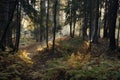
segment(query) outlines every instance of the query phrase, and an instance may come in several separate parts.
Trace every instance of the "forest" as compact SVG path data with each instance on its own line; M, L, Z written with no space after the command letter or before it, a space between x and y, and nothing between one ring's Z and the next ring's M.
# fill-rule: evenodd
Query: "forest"
M120 0L0 0L0 80L120 80L120 22Z

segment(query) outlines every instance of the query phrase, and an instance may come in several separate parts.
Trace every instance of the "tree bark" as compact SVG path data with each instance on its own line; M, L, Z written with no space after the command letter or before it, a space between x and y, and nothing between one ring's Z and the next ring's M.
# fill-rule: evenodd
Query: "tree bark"
M82 35L84 41L86 36L87 38L87 0L84 0L84 15L83 22Z
M95 31L93 37L93 42L96 43L98 42L98 33L99 35L98 31L99 33L98 27L99 15L99 0L96 0L96 11L95 24Z
M5 46L3 44L5 38L7 33L7 31L11 22L13 18L14 13L18 0L16 0L12 2L13 1L9 1L12 3L10 3L10 7L9 14L10 15L8 19L8 21L6 25L5 27L4 25L5 28L3 32L3 34L0 41L0 45L1 47L0 48L4 51L5 50Z
M109 27L109 31L110 35L109 33L110 39L110 41L109 46L110 50L115 50L116 48L116 43L115 36L116 22L117 15L118 5L118 1L120 0L113 1L115 0L109 0L110 5L109 8L108 12L109 18L108 17L109 25L108 23Z
M18 2L17 9L17 25L18 27L16 29L16 37L15 46L13 50L13 52L17 52L19 48L20 35L21 23L21 7L20 2Z
M108 2L109 1L105 0L105 7L104 20L104 25L103 29L104 27L103 38L108 38L108 20L107 22L108 18Z
M48 44L48 30L49 18L49 0L47 0L47 8L46 21L46 41L47 49L49 47Z
M120 27L120 19L119 17L119 22L117 34L117 39L116 44L117 42L117 49L119 46L119 39Z
M57 10L58 0L55 0L54 5L54 23L53 36L53 43L52 50L53 48L53 53L55 53L55 43L56 31L57 19L56 20Z
M72 21L73 23L72 18L72 4L70 2L69 6L70 4L69 8L70 6L70 21L69 26L70 24L70 37L74 38L73 37L73 29L72 25L73 27Z

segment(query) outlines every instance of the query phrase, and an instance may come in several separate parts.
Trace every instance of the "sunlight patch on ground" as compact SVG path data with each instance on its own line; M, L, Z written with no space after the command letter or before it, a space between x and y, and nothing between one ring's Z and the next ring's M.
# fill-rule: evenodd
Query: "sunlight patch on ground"
M38 46L36 50L37 51L39 52L44 51L45 48L46 50L47 46L45 45L41 46ZM52 41L49 41L48 44L50 50L53 44ZM56 41L55 46L59 46L61 45L57 42Z
M47 46L45 45L41 46L38 46L36 50L37 51L39 52L44 51L45 48L46 50Z
M44 49L42 47L38 47L37 50L38 51L42 51Z
M21 51L20 50L18 54L20 55L18 55L21 59L27 63L32 64L33 64L33 62L31 58L29 56L30 53L26 53L28 52L25 50Z

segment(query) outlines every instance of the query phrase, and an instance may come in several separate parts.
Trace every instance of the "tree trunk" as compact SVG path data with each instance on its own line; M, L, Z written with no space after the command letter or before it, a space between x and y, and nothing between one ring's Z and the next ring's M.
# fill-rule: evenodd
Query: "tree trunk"
M99 33L98 27L99 15L99 0L96 0L96 12L95 25L95 31L93 35L93 42L96 43L98 42L98 31Z
M104 20L104 27L103 38L108 38L108 24L107 26L108 22L107 20L108 18L108 2L109 1L105 0L105 7Z
M17 9L17 25L18 27L16 29L16 37L15 46L13 50L13 52L17 52L19 48L19 44L20 36L21 22L21 9L20 2L18 2Z
M76 22L77 16L76 12L77 10L77 6L76 1L72 0L72 11L73 17L72 15L73 21L73 27L72 36L74 39L75 32Z
M72 24L73 26L72 21L72 4L70 4L69 8L70 6L70 24L69 22L70 28L70 37L73 37L73 32L72 34L73 31Z
M7 32L6 38L7 44L8 47L13 49L13 45L12 38L12 27L9 27L9 28Z
M119 39L120 27L120 19L119 17L119 22L117 35L117 39L116 44L117 42L117 49L119 46Z
M91 49L91 45L92 33L92 27L93 15L93 0L91 0L90 3L90 14L89 18L90 16L89 27L89 34L90 46L89 44L90 47L90 51Z
M87 2L88 1L84 0L84 14L83 23L82 34L83 39L84 41L85 37L87 37Z
M44 41L43 40L43 0L41 0L40 3L40 42Z
M8 19L8 21L6 25L5 27L4 25L5 28L3 32L3 34L0 41L0 48L4 51L5 50L5 46L3 44L5 38L7 33L7 31L11 22L13 18L14 13L18 0L14 0L16 1L9 1L11 2L10 6L9 15L10 15Z
M54 5L54 23L53 36L53 43L52 50L53 48L53 53L56 53L54 52L55 50L55 43L56 31L57 19L56 20L57 10L58 0L55 0Z
M73 23L74 21L73 26L73 30L72 37L74 37L75 33L76 21L76 10L74 10L74 16L73 20L74 18Z
M93 24L92 26L93 22L93 1L91 0L90 3L90 12L89 10L90 14L89 19L90 17L89 26L89 38L91 41L92 35L92 28Z
M47 49L49 47L48 44L48 30L49 18L49 0L47 0L47 8L46 21L46 41Z
M115 0L109 0L110 5L109 8L108 12L109 18L108 17L109 25L108 23L109 27L109 31L110 35L109 33L110 39L110 41L109 46L110 50L115 50L116 48L115 34L116 22L117 15L118 5L118 1L120 0L113 1Z

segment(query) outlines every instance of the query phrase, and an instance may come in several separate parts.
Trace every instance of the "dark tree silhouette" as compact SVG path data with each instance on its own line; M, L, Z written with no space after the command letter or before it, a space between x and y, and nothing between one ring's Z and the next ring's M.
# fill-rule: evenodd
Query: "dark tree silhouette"
M5 28L3 29L3 35L1 36L1 40L0 40L0 48L4 51L5 50L5 45L3 44L5 40L6 37L7 31L9 29L9 26L13 18L14 12L16 8L16 6L18 2L18 0L16 0L14 1L14 0L13 1L10 1L10 3L9 3L9 1L8 2L7 1L1 1L1 3L3 3L4 4L4 7L7 6L6 3L9 3L9 12L4 11L5 13L9 13L8 21L7 24L5 26L3 26ZM11 3L11 4L10 4Z
M53 35L53 47L52 45L53 52L54 54L55 48L55 43L56 33L57 21L56 17L57 13L57 10L58 0L55 0L54 3L54 22Z
M47 7L46 12L47 10L46 19L46 41L47 49L49 47L48 44L48 29L49 25L48 27L49 21L49 4L50 4L49 0L47 0Z
M20 35L21 23L21 4L22 3L18 2L17 7L17 23L16 34L16 38L15 45L13 51L13 52L17 52L19 48Z
M95 19L95 30L93 36L93 42L96 43L98 42L98 33L99 35L98 30L99 28L98 27L99 15L99 0L96 0L96 6L95 4L96 8L96 9L95 13L96 11Z
M118 5L118 1L120 0L113 1L115 0L109 0L109 2L110 6L109 4L108 15L109 15L108 20L109 31L110 41L109 46L110 50L115 50L116 48L116 44L115 35L116 21L117 15Z

